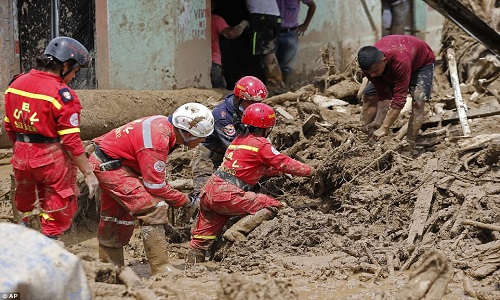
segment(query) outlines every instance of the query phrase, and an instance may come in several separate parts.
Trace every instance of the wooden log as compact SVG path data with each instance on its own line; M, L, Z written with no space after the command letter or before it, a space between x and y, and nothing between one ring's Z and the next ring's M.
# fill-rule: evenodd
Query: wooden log
M500 226L489 224L479 222L471 220L465 219L460 222L463 225L469 225L480 228L485 229L496 231L499 231L500 233Z
M470 136L471 134L470 128L468 122L466 112L466 107L464 102L462 98L458 76L454 50L450 47L447 51L447 55L450 73L450 76L455 98L456 107L462 129L463 135L466 136Z
M428 119L423 122L423 125L434 125L440 122L444 125L451 123L455 121L459 120L458 112L453 111L447 111L442 114L438 114L428 118ZM497 107L486 106L478 109L468 109L466 113L468 119L481 118L500 114L500 109Z
M218 100L222 95L217 92L212 90L192 89L186 89L182 90L154 91L108 90L77 90L76 92L81 102L83 108L81 114L80 137L84 140L89 140L106 133L113 129L136 119L151 115L169 115L180 106L188 102L205 102L207 98L212 97ZM0 130L0 149L11 148L10 142L7 134L2 130ZM2 120L5 112L4 105L4 94L2 93L0 97L0 109Z

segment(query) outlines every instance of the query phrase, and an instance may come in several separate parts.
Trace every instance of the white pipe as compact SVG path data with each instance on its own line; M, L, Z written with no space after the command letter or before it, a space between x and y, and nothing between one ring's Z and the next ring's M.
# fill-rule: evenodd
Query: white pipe
M447 55L450 73L450 77L454 93L455 102L457 111L464 136L470 136L471 134L470 128L468 122L466 112L467 109L463 100L461 93L459 80L457 72L457 68L455 58L455 54L453 49L449 48L447 51Z

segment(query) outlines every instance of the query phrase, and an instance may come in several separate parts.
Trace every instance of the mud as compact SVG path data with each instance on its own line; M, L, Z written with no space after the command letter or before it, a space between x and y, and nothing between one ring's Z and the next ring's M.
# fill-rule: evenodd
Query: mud
M152 293L160 299L500 299L500 168L498 158L500 114L468 120L473 137L462 138L459 122L424 124L412 152L405 151L399 133L408 120L409 112L405 111L394 125L389 135L374 143L360 129L360 105L353 97L353 86L361 81L348 69L343 74L329 73L312 85L268 102L278 111L278 122L270 137L275 147L317 168L318 172L314 178L292 178L284 176L269 179L260 183L258 189L287 204L275 219L265 222L249 235L249 241L222 246L211 256L213 260L187 267L183 258L187 251L192 214L180 211L169 212L172 225L166 228L171 263L183 272L174 275L164 274L152 276L138 227L129 245L125 246L125 263L142 279L143 290L125 285L121 269L98 261L96 230L98 210L95 200L85 200L85 190L79 201L81 208L72 228L63 238L67 249L81 258L95 299L145 299ZM95 127L101 125L100 118L123 124L133 115L149 114L152 105L155 113L169 113L184 102L195 100L213 107L228 91L188 90L147 92L106 91L106 96L92 101L98 105L85 116ZM441 111L454 109L453 94L446 72L446 61L437 63L432 97L426 108L427 118ZM494 72L486 78L490 85L478 93L472 75L466 77L462 90L469 109L485 107L500 110L499 98L494 94L499 77ZM190 189L192 150L181 148L169 155L168 182L184 180L180 188L187 193ZM9 204L10 182L9 150L5 149L0 160L0 220L12 221ZM315 95L329 96L335 93L351 104L341 106L329 105L323 107L313 101ZM464 33L446 28L444 40L460 40ZM82 99L87 99L91 93L82 92ZM466 66L459 60L458 64L465 70ZM339 91L333 87L340 82ZM475 93L474 101L469 100Z

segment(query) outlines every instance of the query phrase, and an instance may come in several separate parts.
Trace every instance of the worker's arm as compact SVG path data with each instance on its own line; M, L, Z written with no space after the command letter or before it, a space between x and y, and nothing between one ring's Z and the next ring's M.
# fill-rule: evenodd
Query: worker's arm
M234 39L240 36L245 29L249 27L249 22L246 20L242 20L239 24L233 27L227 27L220 32L221 35L228 39Z
M316 9L316 5L314 1L311 1L305 4L309 7L308 8L307 13L304 22L297 27L297 33L300 35L304 35L305 31L307 30L310 23L315 13Z
M373 138L376 140L388 134L390 128L395 121L398 117L401 111L401 109L391 107L388 111L386 116L380 128L373 133Z

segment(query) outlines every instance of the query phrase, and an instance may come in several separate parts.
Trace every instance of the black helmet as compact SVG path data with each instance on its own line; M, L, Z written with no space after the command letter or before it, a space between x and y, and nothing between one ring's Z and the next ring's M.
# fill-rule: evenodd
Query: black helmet
M73 38L61 36L55 38L50 41L44 52L45 55L49 55L55 58L61 62L65 62L72 59L76 61L81 67L85 67L90 61L90 56L88 50L79 42Z

